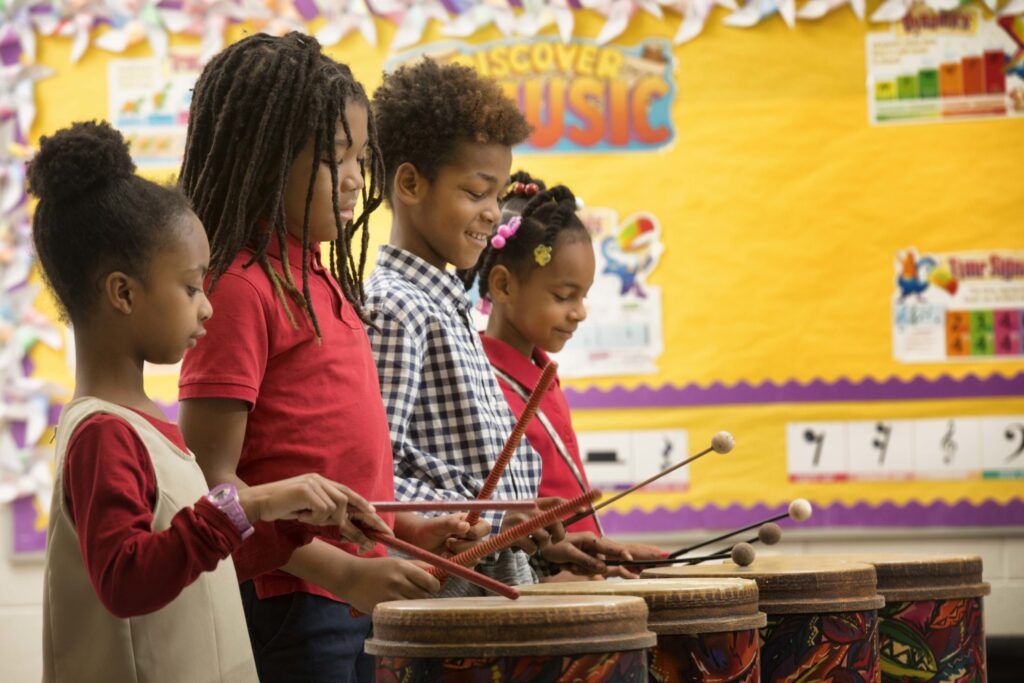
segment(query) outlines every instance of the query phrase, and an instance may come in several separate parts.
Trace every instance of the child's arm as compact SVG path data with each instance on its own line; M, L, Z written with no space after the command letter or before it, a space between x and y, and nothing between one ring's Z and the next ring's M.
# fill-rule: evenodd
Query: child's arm
M64 491L86 569L101 602L116 616L123 618L150 613L167 605L203 572L211 570L243 542L231 519L204 497L175 513L167 530L152 531L153 510L157 497L157 482L148 451L134 430L119 417L98 414L82 424L69 442L64 465ZM269 485L258 495L250 498L247 513L269 517L287 514L311 506L304 492L306 486L293 483ZM320 492L328 497L312 520L325 523L348 501L322 487ZM264 501L259 505L252 505L258 499Z
M314 539L312 543L297 549L289 561L282 569L306 581L323 587L365 614L371 614L375 605L381 602L405 599L421 599L430 597L441 589L440 583L416 563L393 557L363 558L349 554L319 539Z
M248 485L237 476L236 469L242 449L248 416L248 404L240 399L196 398L180 401L179 422L182 433L189 448L195 455L210 487L223 483L234 483L240 490ZM310 542L314 535L311 530L293 522L255 522L255 532L246 543L234 553L233 561L240 581L244 581L284 565L296 549Z

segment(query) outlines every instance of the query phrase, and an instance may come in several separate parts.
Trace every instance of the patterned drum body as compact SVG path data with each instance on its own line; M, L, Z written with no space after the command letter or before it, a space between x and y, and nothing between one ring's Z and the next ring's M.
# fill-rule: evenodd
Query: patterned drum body
M731 563L662 568L645 571L643 577L739 577L753 579L758 585L760 609L767 614L767 623L760 633L760 681L833 681L837 683L881 683L878 610L885 601L877 592L875 571L871 565L832 558L798 557L761 557L745 568Z
M987 676L982 597L990 592L990 586L982 581L982 562L979 556L928 556L904 554L864 554L842 556L847 560L871 563L876 569L879 590L887 604L879 611L880 621L879 628L882 680L887 683L944 683L950 681L961 683L985 683Z

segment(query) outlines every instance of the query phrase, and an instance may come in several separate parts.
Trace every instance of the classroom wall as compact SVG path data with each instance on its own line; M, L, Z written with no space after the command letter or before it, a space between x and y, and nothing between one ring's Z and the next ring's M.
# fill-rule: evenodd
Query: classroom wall
M578 430L684 429L696 448L721 428L737 435L736 453L693 466L688 489L631 496L610 510L617 533L633 538L655 518L668 527L647 538L672 546L741 517L775 509L797 495L811 498L826 526L792 533L780 548L788 552L913 551L981 554L994 593L987 603L989 633L1024 635L1024 623L1016 615L1024 604L1024 485L1019 478L862 482L796 482L787 476L786 422L930 418L948 416L1024 415L1024 362L1017 360L906 364L893 359L890 318L896 255L908 247L937 252L977 249L1024 249L1019 149L1024 149L1024 126L1020 119L880 127L867 124L865 26L846 8L790 31L777 16L748 31L722 26L719 8L698 40L672 49L675 96L671 111L674 141L660 150L619 154L517 154L515 164L546 178L569 182L590 207L610 207L620 216L649 211L660 219L665 254L648 281L662 290L665 351L654 374L565 380ZM38 60L57 72L36 86L38 113L32 139L78 119L107 117L107 53L90 49L77 65L70 64L70 39L41 39ZM0 561L0 656L7 681L37 680L40 668L42 558L9 554ZM350 65L371 92L377 86L395 28L378 21L379 46L374 49L354 35L329 51ZM671 40L676 28L640 13L616 44L630 47L650 38ZM32 354L37 376L71 389L64 351L39 348ZM779 387L779 398L732 403L713 400L711 388ZM921 529L877 523L887 512L912 509L939 512ZM169 407L176 397L175 374L166 372L148 377L147 390ZM815 384L848 386L825 400L794 400L784 389ZM942 388L975 382L1009 387L997 393L946 395ZM11 508L0 505L0 548L11 548ZM974 515L982 508L995 511L984 524L968 527L957 521L958 509ZM602 23L593 14L579 13L578 34L594 38ZM372 223L374 245L386 238L388 216L382 211ZM871 381L895 389L872 399L857 392ZM646 390L667 392L667 401L636 407ZM149 47L139 45L116 58L148 57ZM491 28L472 38L475 44L499 39ZM54 318L53 304L43 294L37 308ZM908 400L898 394L907 386L925 386ZM873 523L859 524L851 511L861 508ZM172 46L195 45L191 39L172 38ZM673 397L697 395L695 403Z

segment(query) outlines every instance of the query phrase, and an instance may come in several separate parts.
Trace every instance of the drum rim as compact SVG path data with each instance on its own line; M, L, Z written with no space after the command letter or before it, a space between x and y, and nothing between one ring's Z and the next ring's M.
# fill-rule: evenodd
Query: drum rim
M574 655L645 650L656 645L658 636L650 630L615 639L595 638L590 639L556 640L551 639L505 643L424 644L406 642L391 642L372 637L365 641L365 651L375 656L393 656L435 659L453 657L484 657Z

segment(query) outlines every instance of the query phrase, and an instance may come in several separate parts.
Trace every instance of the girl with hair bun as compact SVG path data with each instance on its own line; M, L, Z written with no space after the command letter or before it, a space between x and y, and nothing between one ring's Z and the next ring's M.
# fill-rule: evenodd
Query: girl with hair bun
M365 500L345 487L313 473L238 491L229 484L210 489L176 425L169 422L144 390L143 363L175 364L202 335L213 310L202 288L211 255L204 230L183 194L138 177L122 135L105 123L82 122L43 138L28 171L29 189L39 200L33 219L33 237L43 273L74 333L76 356L75 399L64 406L56 432L56 477L50 512L44 581L44 681L254 681L256 672L230 554L251 534L253 521L290 519L303 534L309 525L338 525L344 537L366 545L370 541L350 522L349 513L382 530L387 528ZM283 559L266 557L269 565Z

